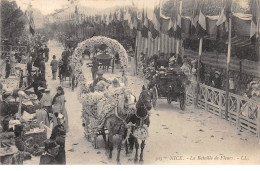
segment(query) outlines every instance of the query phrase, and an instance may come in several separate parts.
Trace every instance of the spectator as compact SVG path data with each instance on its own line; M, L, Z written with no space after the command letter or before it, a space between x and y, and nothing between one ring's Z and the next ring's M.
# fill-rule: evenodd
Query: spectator
M234 78L233 76L230 76L229 81L229 92L234 93L235 93L235 89Z
M45 89L45 95L44 93L40 101L40 102L43 108L44 107L46 109L48 116L48 117L50 121L49 113L52 113L52 98L50 94L50 89Z
M93 82L96 78L97 73L98 69L98 66L99 64L96 58L97 57L93 57L92 66L91 70L92 74L92 76Z
M65 119L63 115L56 112L55 115L55 116L57 119L57 125L53 128L52 133L50 139L55 141L60 147L59 146L59 151L56 157L57 164L66 164L66 160L65 143L65 139L66 133L64 125Z
M65 118L65 129L67 133L69 128L68 123L68 117L67 112L65 106L65 102L66 102L64 94L64 91L62 87L60 86L58 87L57 88L57 92L55 96L54 95L52 103L53 107L53 112L56 113L54 112L61 113ZM55 123L54 126L56 126Z
M58 60L57 62L56 57L57 56L53 55L53 59L50 64L52 70L53 78L51 79L56 80L56 76L58 67Z
M44 50L45 58L45 62L48 62L49 56L49 49L46 44Z
M59 151L59 144L58 146L54 140L47 140L43 143L45 143L45 152L41 155L40 160L40 165L54 165L58 164L56 156L58 155Z
M39 101L41 99L42 95L43 94L39 91L38 87L39 89L39 84L40 80L36 74L33 76L33 81L31 85L30 85L26 88L23 90L25 91L33 87L34 88L34 92L37 96Z
M9 59L7 59L6 62L5 72L6 72L5 78L9 78L9 76L11 72L11 64Z
M41 124L42 123L47 126L50 127L50 125L49 116L46 108L42 107L41 109L37 110L36 111L36 116L38 124Z
M39 67L42 77L42 79L45 80L45 64L44 60L41 60L40 65L40 69Z
M215 71L215 76L212 81L212 85L211 86L218 89L221 89L222 83L220 76L220 72L219 71Z

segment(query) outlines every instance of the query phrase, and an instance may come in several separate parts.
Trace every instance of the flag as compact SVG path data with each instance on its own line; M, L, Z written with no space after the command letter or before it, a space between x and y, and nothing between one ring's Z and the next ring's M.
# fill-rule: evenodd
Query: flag
M148 23L147 12L147 10L145 15L144 16L144 11L143 9L142 19L143 23L141 32L142 36L143 37L148 38Z
M124 16L124 20L127 21L128 25L131 21L131 16L129 12L129 9L126 9L125 12Z
M177 26L176 29L176 37L177 39L181 39L181 18L180 14L177 15L176 26Z
M252 38L253 34L254 33L255 35L256 33L256 38L258 38L259 34L258 29L259 31L259 21L260 23L259 19L260 17L259 15L260 11L259 13L260 9L260 3L259 5L260 1L258 0L251 0L250 3L250 11L252 15L251 31L252 33L251 33L252 35L250 35Z
M154 28L158 31L160 31L160 3L159 5L158 1L156 1L154 7L153 15L152 22L154 26Z
M217 22L216 23L217 26L219 26L225 22L227 21L227 20L224 9L223 10L222 8L221 13L219 17Z
M29 28L30 33L34 36L35 32L35 28L33 16L32 13L33 15L33 13L30 9L26 11L25 14L26 15L28 20Z
M168 28L168 35L171 37L175 36L175 31L177 30L174 30L174 23L171 18L170 21Z
M205 14L204 16L200 10L199 18L198 22L203 29L206 30L206 19Z

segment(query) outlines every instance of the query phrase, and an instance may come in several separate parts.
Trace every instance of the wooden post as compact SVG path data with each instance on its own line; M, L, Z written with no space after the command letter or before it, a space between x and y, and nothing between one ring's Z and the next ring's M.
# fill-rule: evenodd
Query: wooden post
M195 102L195 106L198 107L198 103L200 91L199 85L200 83L200 65L202 50L203 38L200 38L199 49L198 63L197 70L197 83L196 90L197 90Z
M257 132L258 142L260 145L260 118L258 114L257 119ZM260 110L260 106L258 103L258 109L257 113L259 114Z
M238 130L240 128L240 108L242 107L240 106L240 99L237 99L237 111L236 110L237 118L236 118L236 126ZM257 131L259 131L258 129ZM258 123L260 123L258 122ZM259 117L258 117L259 118ZM259 124L258 125L259 125Z
M229 22L229 28L228 43L228 47L227 62L226 75L227 73L226 78L227 76L226 83L226 96L225 111L225 119L228 120L228 115L229 111L228 113L229 103L229 72L230 64L231 48L231 23L232 25L231 20L231 15L230 13ZM230 120L231 122L231 117Z

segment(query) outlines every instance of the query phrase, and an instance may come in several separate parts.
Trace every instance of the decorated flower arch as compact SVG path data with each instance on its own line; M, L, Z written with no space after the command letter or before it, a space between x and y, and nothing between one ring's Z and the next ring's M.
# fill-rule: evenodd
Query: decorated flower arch
M73 54L71 58L71 64L74 65L76 76L77 77L80 84L83 85L85 84L85 80L84 76L82 72L81 65L82 53L83 53L85 49L89 49L91 53L95 52L95 45L105 44L108 48L108 51L113 54L114 54L118 53L119 55L121 66L126 66L127 68L128 60L128 56L126 51L122 45L116 40L107 37L101 36L96 36L79 43Z

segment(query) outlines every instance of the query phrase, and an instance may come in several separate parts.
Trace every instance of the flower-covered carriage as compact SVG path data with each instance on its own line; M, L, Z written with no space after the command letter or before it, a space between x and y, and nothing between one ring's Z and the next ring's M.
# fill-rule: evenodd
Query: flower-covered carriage
M107 118L111 116L116 116L116 110L120 110L124 111L124 115L128 115L135 114L135 107L134 103L128 97L132 95L131 91L121 84L122 85L118 87L114 87L109 83L103 82L105 81L100 81L95 88L95 92L91 92L92 84L82 88L79 95L79 99L82 104L82 123L84 130L85 135L89 141L91 141L94 147L97 148L97 139L98 135L102 135L105 141L105 136L108 132L106 128L104 128L105 123ZM128 106L133 105L133 108ZM127 99L128 103L124 101ZM117 115L118 118L122 119Z

